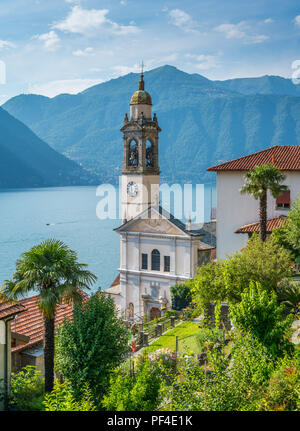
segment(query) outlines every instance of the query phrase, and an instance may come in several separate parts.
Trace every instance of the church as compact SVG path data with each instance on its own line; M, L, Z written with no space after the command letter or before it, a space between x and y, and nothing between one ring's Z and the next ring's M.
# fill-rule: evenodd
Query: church
M172 307L171 301L170 286L177 284L181 284L194 276L198 266L205 262L212 260L215 256L215 222L206 223L199 225L189 222L185 224L160 206L159 134L161 131L156 114L152 115L152 100L150 94L145 91L144 76L142 72L138 90L132 95L130 103L130 115L125 114L124 123L121 129L123 136L122 201L122 225L114 230L120 235L120 261L119 274L106 293L112 296L120 313L128 319L137 319L145 317L152 319L162 316L164 311Z

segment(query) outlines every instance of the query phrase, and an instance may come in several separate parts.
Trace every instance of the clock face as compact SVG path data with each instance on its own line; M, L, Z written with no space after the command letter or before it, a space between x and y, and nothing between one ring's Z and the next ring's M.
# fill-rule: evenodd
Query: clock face
M132 181L127 184L127 192L129 196L134 197L137 195L138 191L138 185Z

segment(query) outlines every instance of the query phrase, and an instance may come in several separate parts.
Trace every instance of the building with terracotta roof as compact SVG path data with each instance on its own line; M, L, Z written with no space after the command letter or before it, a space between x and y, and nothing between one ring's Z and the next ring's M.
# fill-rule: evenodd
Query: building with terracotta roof
M24 312L16 317L12 323L11 329L12 331L11 343L12 363L12 371L17 371L27 365L35 365L40 371L44 372L43 350L44 332L44 321L42 313L39 310L39 302L40 294L19 300L19 305L26 309ZM71 319L73 315L73 304L64 302L56 306L55 327L56 328L67 318ZM82 292L84 299L88 298L86 294Z
M7 390L9 386L11 367L11 322L21 313L25 311L25 307L21 304L14 302L10 301L1 294L0 303L0 390L4 389L4 400L0 396L0 410L3 410L5 406L7 397ZM5 384L2 386L3 382Z
M285 183L288 187L288 191L275 199L268 192L268 212L267 231L269 235L274 228L281 226L285 222L285 218L292 205L297 199L300 192L300 145L277 145L267 149L233 160L225 162L209 168L208 171L213 171L217 173L217 225L216 229L217 239L217 258L226 258L227 255L231 255L236 251L241 250L246 244L249 236L256 232L260 232L259 218L259 201L248 195L242 195L239 191L245 182L244 177L245 173L254 168L263 164L270 163L282 170L286 177Z

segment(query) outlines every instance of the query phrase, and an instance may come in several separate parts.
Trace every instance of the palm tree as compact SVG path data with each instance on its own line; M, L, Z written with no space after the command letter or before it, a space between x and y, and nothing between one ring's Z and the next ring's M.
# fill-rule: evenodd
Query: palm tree
M259 204L260 208L259 212L260 226L260 235L261 241L265 241L266 237L267 217L267 192L269 190L274 198L276 198L285 191L287 190L287 186L281 184L286 178L282 172L272 164L264 164L256 167L252 170L247 172L245 175L246 182L240 190L241 194L247 193L251 195L256 199L259 199Z
M43 315L44 319L44 355L45 377L45 391L49 392L53 389L54 377L54 356L55 320L56 306L63 301L76 303L82 300L82 296L81 289L89 289L91 284L98 278L95 275L86 269L87 264L82 264L77 261L77 254L62 242L58 240L50 239L43 242L22 254L16 265L16 271L13 275L11 281L6 281L4 285L4 293L12 299L17 299L27 294L31 291L37 291L40 295L39 304L39 308Z

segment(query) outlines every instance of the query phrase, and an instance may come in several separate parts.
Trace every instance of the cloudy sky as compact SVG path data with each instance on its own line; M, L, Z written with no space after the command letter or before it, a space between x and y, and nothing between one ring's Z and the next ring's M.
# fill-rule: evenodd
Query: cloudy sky
M292 62L300 59L300 3L296 0L170 0L0 0L0 103L19 93L37 93L52 97L63 92L75 93L95 84L133 71L137 72L143 59L147 70L169 63L189 73L199 73L211 79L226 79L234 77L260 76L268 74L292 77Z

